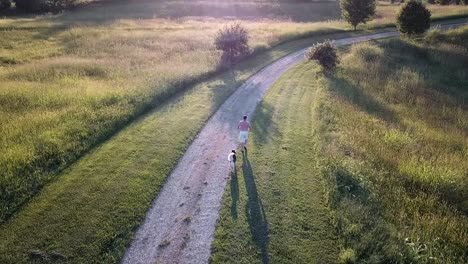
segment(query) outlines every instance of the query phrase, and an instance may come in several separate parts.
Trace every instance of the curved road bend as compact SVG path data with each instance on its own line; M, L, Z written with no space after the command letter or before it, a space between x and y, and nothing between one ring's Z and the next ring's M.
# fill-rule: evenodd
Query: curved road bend
M268 66L250 78L230 96L210 119L183 156L173 171L148 212L145 221L139 228L130 247L129 246L121 263L128 264L179 263L207 263L210 256L210 248L213 238L221 200L227 179L228 171L227 155L231 149L235 148L237 139L236 126L242 115L252 113L265 93L280 76L304 58L304 54L307 49L303 49L284 57ZM335 41L335 45L344 45L371 40L397 36L397 31L388 32L341 39ZM441 26L443 30L468 24L464 23Z

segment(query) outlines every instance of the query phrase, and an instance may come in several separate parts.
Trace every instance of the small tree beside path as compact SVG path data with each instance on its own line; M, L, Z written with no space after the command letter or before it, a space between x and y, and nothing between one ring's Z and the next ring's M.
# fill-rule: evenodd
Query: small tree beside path
M376 11L376 0L340 0L340 5L343 19L353 26L354 30L356 30L358 24L367 22L373 19Z

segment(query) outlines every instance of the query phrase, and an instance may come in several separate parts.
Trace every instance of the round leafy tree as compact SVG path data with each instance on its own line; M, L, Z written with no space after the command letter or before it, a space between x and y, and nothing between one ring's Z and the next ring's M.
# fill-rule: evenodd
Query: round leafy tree
M342 13L342 17L354 27L354 31L359 23L365 23L371 20L375 14L376 8L376 0L341 0L340 5Z
M423 34L425 32L430 28L430 20L431 14L429 10L425 6L423 3L415 0L410 0L403 5L400 10L397 16L397 28L402 34L409 35Z
M324 70L329 71L334 70L339 62L339 60L336 49L332 42L328 41L324 41L326 42L316 44L310 48L306 55L309 60L313 60L317 61L317 63L321 65Z
M215 45L217 49L223 51L221 60L222 64L227 65L233 64L241 58L248 54L250 51L248 43L249 36L247 30L238 23L226 27L220 30L217 34L215 38Z

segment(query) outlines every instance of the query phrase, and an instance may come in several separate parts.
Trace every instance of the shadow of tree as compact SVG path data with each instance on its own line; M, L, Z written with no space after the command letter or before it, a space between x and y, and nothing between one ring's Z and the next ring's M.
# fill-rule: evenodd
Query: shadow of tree
M252 130L255 135L254 139L255 143L261 145L266 143L272 138L277 137L279 132L275 122L271 119L274 112L274 107L270 104L263 101L255 112L253 118L255 121L252 126Z
M385 70L387 75L398 75L402 64L424 78L424 88L416 96L437 96L433 93L441 93L447 95L466 110L466 100L468 100L468 91L466 84L466 79L460 77L460 72L464 70L464 66L468 61L468 55L453 47L451 51L438 47L446 45L447 46L462 45L453 40L449 41L441 41L434 47L422 47L410 41L402 41L398 39L392 39L385 42L381 42L375 41L374 43L384 51L382 58L384 58L383 64L386 65ZM426 93L421 92L426 89Z
M211 100L217 103L213 106L217 108L226 100L228 94L230 95L236 91L236 89L233 90L232 87L239 87L244 81L244 79L240 78L234 69L230 69L220 75L219 82L213 86Z
M468 98L468 92L465 79L459 73L468 59L467 54L460 54L458 49L449 50L437 48L441 45L461 44L456 42L462 40L441 40L434 46L421 46L414 42L397 39L391 39L387 41L373 41L374 45L380 47L383 53L379 58L379 64L384 65L382 73L391 77L380 76L384 81L399 78L403 66L421 77L420 84L410 89L400 88L406 97L399 102L399 107L409 109L414 107L413 103L407 97L423 99L427 102L427 108L420 106L422 114L418 115L419 121L432 128L444 131L446 127L450 126L459 128L459 133L465 132L455 118L434 118L434 114L446 107L458 108L462 110L468 109L466 102ZM378 152L359 153L373 162L375 167L383 167L393 172L396 179L394 184L401 185L410 197L419 192L436 196L441 200L453 206L463 214L468 216L467 193L468 180L454 182L448 181L442 181L436 184L416 178L410 175L401 173L395 161ZM379 90L370 89L366 91L361 87L354 85L354 83L339 77L330 78L332 83L331 87L332 91L362 109L390 123L395 124L402 130L406 129L395 113L375 99L382 96Z
M443 202L454 207L460 213L468 217L468 195L466 191L468 184L468 177L464 177L461 181L441 181L436 184L416 178L408 174L402 173L396 164L383 155L373 154L377 156L374 158L366 158L371 161L374 167L381 167L385 168L389 171L393 172L392 177L387 179L387 184L402 187L408 197L416 197L420 195L427 194L435 196ZM359 153L365 157L366 153Z
M260 198L259 198L253 173L251 165L245 152L243 156L243 161L242 168L248 199L245 211L251 234L252 234L253 240L256 245L260 250L261 258L263 264L270 263L268 252L269 237L268 224L262 203Z
M376 117L384 120L391 123L398 123L398 119L394 112L389 109L383 105L370 95L366 93L359 87L347 80L341 77L336 76L332 76L330 79L331 82L330 89L341 98L346 100L357 106L362 110L367 112L372 115Z

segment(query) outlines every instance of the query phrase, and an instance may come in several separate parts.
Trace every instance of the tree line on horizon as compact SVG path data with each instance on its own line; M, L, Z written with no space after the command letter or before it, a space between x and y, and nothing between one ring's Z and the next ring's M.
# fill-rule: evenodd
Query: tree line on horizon
M417 0L409 0L404 3L401 8L396 17L396 26L400 33L405 36L410 37L424 34L430 27L431 18L431 13L421 1ZM340 6L342 10L342 17L356 30L357 25L372 20L375 13L376 5L375 0L340 0ZM315 44L306 54L308 59L316 61L322 68L324 72L330 72L334 70L340 62L335 45L330 41L325 41L325 42Z
M80 1L81 0L0 0L0 11L11 9L13 6L16 10L31 13L42 13L51 12L53 13L62 11L78 5L80 3L93 2L97 2L97 0ZM358 8L355 12L367 13L370 9L375 8L376 0L352 0L354 5ZM468 4L468 0L424 0L425 3L432 4L446 5L453 4ZM307 2L315 2L310 0L276 0L279 2L302 3ZM398 2L403 3L406 0L387 0L392 3ZM124 0L112 0L115 1L126 1ZM341 4L344 1L340 1ZM163 1L165 0L158 0Z
M78 2L75 0L0 0L0 11L10 9L14 6L17 10L29 13L59 12L69 8L75 5Z

